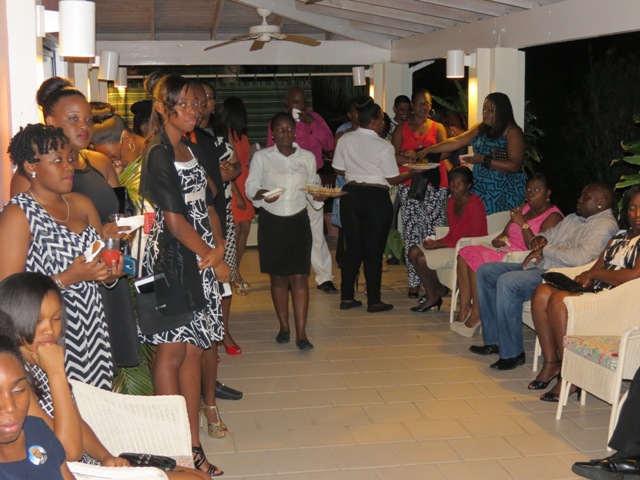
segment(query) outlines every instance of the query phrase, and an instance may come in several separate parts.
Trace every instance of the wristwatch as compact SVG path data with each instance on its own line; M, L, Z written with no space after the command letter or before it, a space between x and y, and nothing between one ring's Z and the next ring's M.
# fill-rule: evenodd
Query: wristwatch
M521 227L521 229L526 230L530 229L530 225L529 227L528 223L524 223Z

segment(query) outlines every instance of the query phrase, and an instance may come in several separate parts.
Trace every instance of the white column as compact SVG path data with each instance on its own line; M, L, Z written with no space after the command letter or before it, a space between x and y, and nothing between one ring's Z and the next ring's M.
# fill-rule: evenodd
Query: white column
M506 94L510 99L513 107L515 120L518 125L524 128L525 80L525 53L516 49L504 48L481 48L476 51L476 68L470 68L469 75L469 125L473 125L482 119L482 104L485 97L491 92L501 92Z
M374 99L392 119L394 115L392 110L394 99L399 95L405 95L410 96L412 89L412 77L407 64L383 63L377 63L371 66L373 71Z
M0 150L2 157L0 164L0 196L3 205L9 198L9 185L12 172L11 166L5 154L11 138L23 125L39 122L38 108L34 99L36 91L43 79L43 66L41 41L36 34L36 0L0 0L0 126Z

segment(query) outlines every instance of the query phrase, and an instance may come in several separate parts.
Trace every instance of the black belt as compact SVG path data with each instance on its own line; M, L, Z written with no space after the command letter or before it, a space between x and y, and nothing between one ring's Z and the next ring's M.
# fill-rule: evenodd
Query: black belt
M361 183L353 181L349 181L346 185L362 187L372 187L381 189L388 192L389 191L389 187L385 186L385 185L369 183Z

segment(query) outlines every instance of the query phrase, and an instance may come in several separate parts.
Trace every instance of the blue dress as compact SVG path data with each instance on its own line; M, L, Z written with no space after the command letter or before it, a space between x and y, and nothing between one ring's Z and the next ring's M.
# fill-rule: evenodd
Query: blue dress
M62 480L61 467L65 460L65 453L62 444L44 421L38 417L27 416L23 425L25 448L25 459L16 462L0 463L0 477L4 480Z
M479 163L473 166L473 193L477 194L484 203L487 215L502 211L509 210L522 204L525 199L526 174L522 171L511 173L506 173L491 169L487 169ZM484 135L478 135L471 142L474 153L499 158L501 149L506 158L507 136L491 138Z

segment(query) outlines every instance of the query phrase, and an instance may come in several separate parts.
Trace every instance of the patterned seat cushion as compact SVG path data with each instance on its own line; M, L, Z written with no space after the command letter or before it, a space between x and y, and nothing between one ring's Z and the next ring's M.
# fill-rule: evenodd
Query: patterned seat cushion
M563 343L564 348L592 361L610 370L615 371L618 363L618 353L621 336L565 336Z

